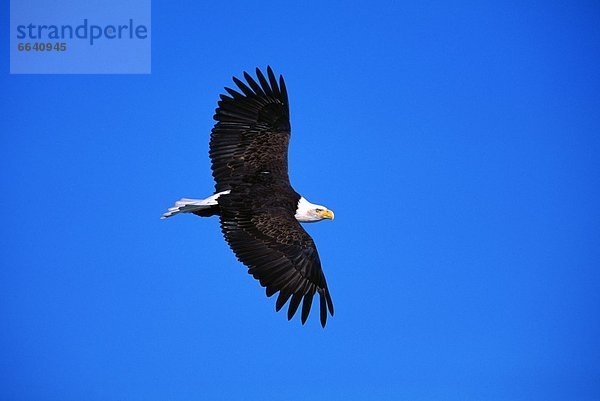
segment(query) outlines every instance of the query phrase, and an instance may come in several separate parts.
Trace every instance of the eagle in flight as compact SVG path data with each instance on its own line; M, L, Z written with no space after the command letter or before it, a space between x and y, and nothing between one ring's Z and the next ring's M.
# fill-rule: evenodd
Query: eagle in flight
M244 71L245 83L233 76L239 91L225 87L228 95L221 94L214 118L217 122L211 132L209 153L212 164L212 174L216 183L214 194L205 199L182 198L161 217L166 218L181 213L191 213L204 217L219 215L222 234L238 259L248 267L248 272L265 287L268 298L278 292L276 307L277 312L289 301L287 319L292 319L302 301L301 322L305 323L309 315L314 295L319 293L321 325L325 328L328 310L333 317L334 308L314 241L300 224L334 218L334 213L324 206L312 204L293 189L288 177L288 147L291 133L287 90L282 75L278 81L269 66L266 77L257 67L256 74L258 82Z

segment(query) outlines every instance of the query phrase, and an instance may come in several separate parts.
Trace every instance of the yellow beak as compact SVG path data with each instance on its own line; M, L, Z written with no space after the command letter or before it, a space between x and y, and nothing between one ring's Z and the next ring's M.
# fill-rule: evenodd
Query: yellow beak
M324 210L326 211L321 212L320 216L324 219L329 219L333 220L334 219L334 215L333 211L329 210Z

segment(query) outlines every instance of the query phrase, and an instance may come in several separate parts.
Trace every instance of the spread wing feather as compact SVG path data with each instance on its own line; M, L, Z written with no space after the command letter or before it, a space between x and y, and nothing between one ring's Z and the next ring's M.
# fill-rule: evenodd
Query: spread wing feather
M244 176L254 175L259 171L269 171L278 178L289 181L287 173L288 166L287 153L290 135L289 110L287 94L283 78L280 77L281 90L270 67L266 71L272 86L271 87L262 73L257 69L260 85L246 72L245 76L248 86L234 76L234 81L242 93L229 88L225 88L229 95L222 95L213 118L218 121L212 130L209 153L211 160L216 193L228 190Z
M264 196L272 190L272 182L236 185L230 194L221 196L219 200L221 211L221 226L224 236L238 259L248 267L248 272L264 286L268 297L280 292L275 305L278 312L291 297L288 309L288 319L292 319L302 301L301 320L304 325L309 315L313 298L317 292L320 297L320 320L324 328L327 318L327 308L333 316L333 306L316 247L313 240L297 221L283 201L278 204Z

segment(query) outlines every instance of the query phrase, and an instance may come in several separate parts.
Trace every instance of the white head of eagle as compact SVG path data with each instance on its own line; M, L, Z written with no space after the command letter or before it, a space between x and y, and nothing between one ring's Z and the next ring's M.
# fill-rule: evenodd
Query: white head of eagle
M324 219L334 220L334 213L330 210L324 206L320 205L313 204L307 200L303 197L301 197L298 203L298 206L296 211L295 218L300 222L308 223L309 222L315 222L320 221Z

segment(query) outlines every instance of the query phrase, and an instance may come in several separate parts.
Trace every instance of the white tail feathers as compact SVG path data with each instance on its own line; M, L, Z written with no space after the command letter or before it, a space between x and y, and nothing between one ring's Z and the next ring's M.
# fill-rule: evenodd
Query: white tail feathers
M197 199L183 198L176 202L173 207L169 208L167 212L162 215L161 220L179 213L190 213L201 210L210 208L210 207L218 204L217 200L221 195L230 193L230 191L228 190L213 195L205 199Z

